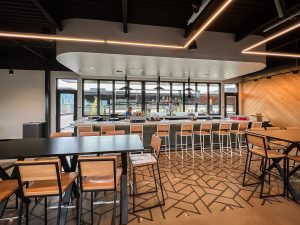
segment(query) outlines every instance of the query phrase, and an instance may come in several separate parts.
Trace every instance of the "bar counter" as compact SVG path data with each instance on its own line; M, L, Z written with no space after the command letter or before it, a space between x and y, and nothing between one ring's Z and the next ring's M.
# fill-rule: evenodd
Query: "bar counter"
M214 131L219 129L219 123L232 123L232 129L238 129L238 122L248 122L246 121L231 120L221 119L216 119L210 120L200 119L192 121L193 120L172 120L150 121L146 121L142 123L132 123L128 120L114 121L98 121L88 120L87 118L83 118L74 122L72 125L76 127L81 126L93 126L94 131L100 130L101 125L115 125L116 130L125 130L125 134L129 134L130 130L130 124L143 124L144 127L143 132L144 132L143 137L143 143L145 148L149 148L152 134L157 130L157 124L170 124L170 140L171 146L175 146L175 134L180 131L181 124L186 123L193 123L195 131L200 129L200 123L212 123L212 130ZM218 141L217 139L214 139L214 143ZM195 141L198 142L198 140Z

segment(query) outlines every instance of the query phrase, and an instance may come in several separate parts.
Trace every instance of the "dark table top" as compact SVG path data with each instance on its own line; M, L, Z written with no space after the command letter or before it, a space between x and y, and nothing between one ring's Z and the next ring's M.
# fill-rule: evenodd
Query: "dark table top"
M264 131L249 131L249 133L253 133L265 136L269 138L271 138L288 142L293 143L300 143L300 130L266 130Z
M140 151L144 149L143 145L138 135L119 135L115 136L96 136L80 137L76 137L46 138L18 139L0 143L0 159L26 158L45 157L55 156L62 155L72 155L104 153L112 153L133 152Z

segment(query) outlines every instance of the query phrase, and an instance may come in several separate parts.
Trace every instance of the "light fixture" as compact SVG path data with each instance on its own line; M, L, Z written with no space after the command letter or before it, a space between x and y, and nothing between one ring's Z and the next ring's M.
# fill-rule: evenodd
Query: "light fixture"
M104 42L108 44L125 45L136 46L147 47L151 47L164 48L179 49L183 49L183 47L179 45L173 45L159 44L151 43L135 42L130 42L118 41L108 40Z
M165 89L161 87L160 84L160 76L158 76L157 85L157 87L153 89L158 90L163 90Z
M125 91L129 90L131 90L133 89L129 87L129 83L127 77L127 75L125 75L125 86L122 87L118 90L127 90Z
M263 40L243 50L242 53L246 54L263 55L272 56L291 57L296 58L300 58L300 54L289 53L279 52L275 52L257 51L252 51L252 49L253 49L272 40L294 30L295 30L300 27L300 22L297 23L287 28L274 34Z
M9 74L11 77L14 73L15 72L11 69L9 69Z

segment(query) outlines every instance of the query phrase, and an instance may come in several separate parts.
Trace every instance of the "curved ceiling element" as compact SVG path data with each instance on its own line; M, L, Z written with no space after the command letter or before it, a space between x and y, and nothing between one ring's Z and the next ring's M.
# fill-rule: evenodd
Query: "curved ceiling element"
M258 62L243 62L224 60L199 59L164 57L132 55L116 54L98 53L82 52L67 52L58 55L57 60L75 72L83 76L100 76L106 78L119 78L123 79L125 75L138 79L152 79L161 76L162 79L167 80L182 80L189 77L195 80L199 81L203 80L207 81L226 80L246 74L258 71L265 68L265 64Z

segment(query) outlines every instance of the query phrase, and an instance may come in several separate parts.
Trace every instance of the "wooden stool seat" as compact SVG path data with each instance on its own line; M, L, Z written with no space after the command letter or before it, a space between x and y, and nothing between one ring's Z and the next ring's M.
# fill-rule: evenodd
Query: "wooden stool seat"
M192 136L193 132L191 131L183 131L181 132L176 132L176 135L183 136Z
M231 133L234 134L241 134L239 135L245 134L245 131L232 130Z
M143 155L137 154L139 155L132 155L131 154L130 159L132 163L132 166L135 167L150 165L153 165L157 163L157 159L150 153L145 153L147 154L141 154Z
M229 129L228 131L219 130L221 131L215 131L211 132L214 134L221 135L229 135L230 133Z
M196 135L210 135L210 132L208 131L194 131L193 133Z
M125 130L113 130L109 131L106 131L105 135L104 133L103 136L121 135L124 135L125 134Z
M169 132L165 131L160 131L158 132L154 132L155 135L159 137L169 137Z
M90 132L81 132L80 131L79 136L100 136L100 132L96 131L92 131Z
M18 181L16 180L2 180L4 181L0 181L0 202L2 202L6 200L18 190Z

